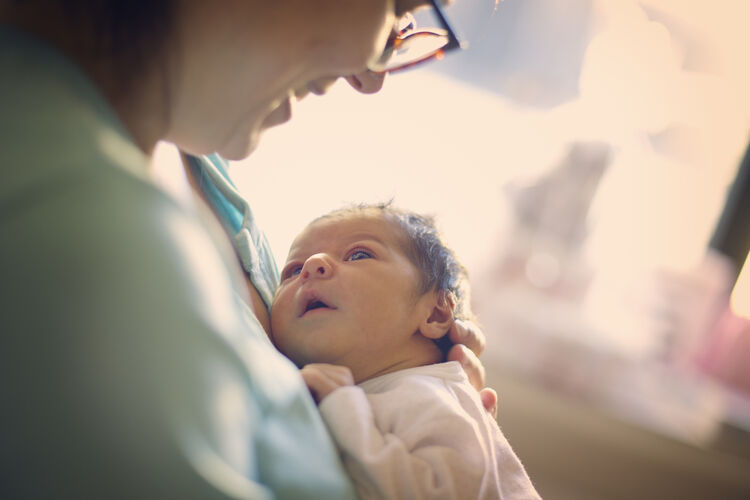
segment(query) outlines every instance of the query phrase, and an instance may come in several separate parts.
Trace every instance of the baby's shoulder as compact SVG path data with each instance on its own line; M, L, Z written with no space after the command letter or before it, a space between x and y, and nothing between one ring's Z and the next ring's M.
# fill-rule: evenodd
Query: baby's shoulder
M421 389L442 391L453 385L468 383L466 375L458 362L453 361L422 366L401 370L368 380L359 385L367 394L380 394L388 392Z
M459 363L455 362L449 362L407 369L366 381L361 386L371 403L374 407L384 407L417 408L422 412L459 413L464 414L467 402L472 405L471 394L476 392L469 382Z

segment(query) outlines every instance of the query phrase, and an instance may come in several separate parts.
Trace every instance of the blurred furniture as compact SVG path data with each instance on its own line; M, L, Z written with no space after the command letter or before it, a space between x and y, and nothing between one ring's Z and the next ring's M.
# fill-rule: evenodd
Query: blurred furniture
M683 442L620 420L581 401L562 395L503 371L488 371L488 385L495 388L499 395L499 420L504 432L525 466L542 497L553 500L709 499L714 500L750 499L750 434L732 427L723 428L711 446L700 446Z

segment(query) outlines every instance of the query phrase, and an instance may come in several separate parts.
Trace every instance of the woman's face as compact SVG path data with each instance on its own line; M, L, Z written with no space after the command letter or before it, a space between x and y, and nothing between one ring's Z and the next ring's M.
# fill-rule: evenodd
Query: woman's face
M310 90L317 92L324 91L332 76L361 74L380 54L395 20L394 0L276 0L272 1L226 0L219 7L213 2L190 0L181 4L177 26L176 53L169 83L169 130L166 138L191 153L204 154L216 151L230 159L244 158L254 149L264 129L287 121L291 115L291 99Z

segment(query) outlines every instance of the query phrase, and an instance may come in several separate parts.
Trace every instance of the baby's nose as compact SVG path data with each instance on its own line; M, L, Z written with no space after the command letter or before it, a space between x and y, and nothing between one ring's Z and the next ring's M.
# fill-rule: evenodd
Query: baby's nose
M308 258L304 264L301 274L303 279L327 279L331 277L333 273L333 267L327 258L321 254L317 254Z

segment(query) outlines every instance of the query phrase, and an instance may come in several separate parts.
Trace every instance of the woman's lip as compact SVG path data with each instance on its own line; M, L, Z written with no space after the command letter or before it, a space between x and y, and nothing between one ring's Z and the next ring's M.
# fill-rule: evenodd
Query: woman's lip
M295 90L295 97L297 101L299 101L306 97L310 92L309 88L305 87Z
M334 85L338 78L323 78L319 79L308 82L307 86L309 91L316 95L323 95L327 93L330 88Z

